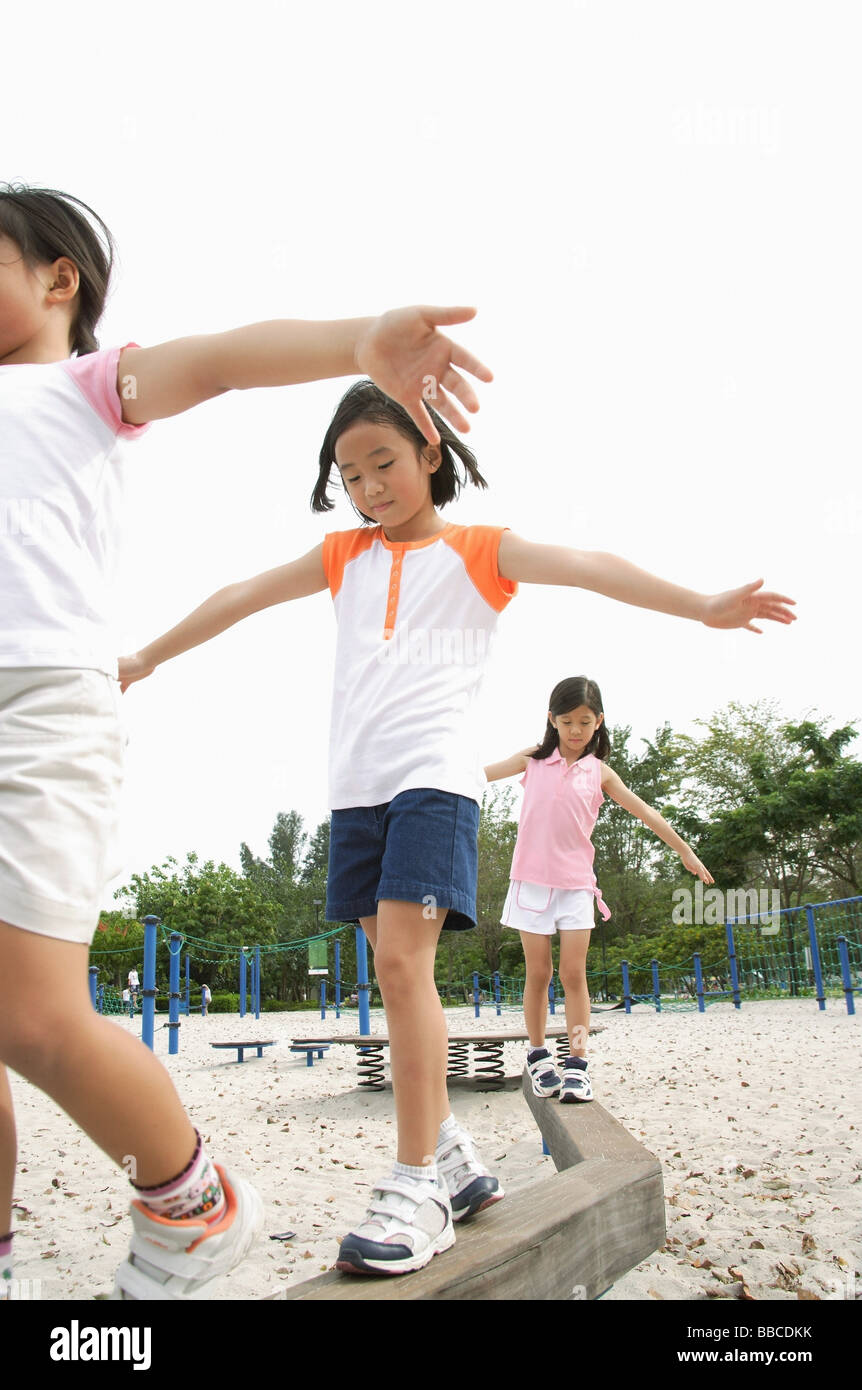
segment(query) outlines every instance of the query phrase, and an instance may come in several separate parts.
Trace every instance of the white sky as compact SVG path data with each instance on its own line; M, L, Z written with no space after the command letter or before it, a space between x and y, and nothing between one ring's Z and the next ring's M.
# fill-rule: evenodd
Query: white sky
M466 495L443 514L455 521L506 524L531 539L613 551L669 579L711 592L760 577L798 600L799 622L757 636L716 632L578 592L524 587L504 616L483 692L483 757L497 760L541 734L549 689L564 676L587 673L601 684L608 719L649 737L665 719L682 731L728 701L775 697L790 718L815 708L843 723L859 715L856 595L861 525L859 388L861 303L859 7L759 0L545 3L285 3L116 5L96 2L76 11L54 3L4 13L2 177L62 188L90 202L113 229L122 257L100 341L150 343L272 317L346 317L415 302L477 304L478 319L455 333L495 370L469 438L491 489ZM334 620L327 594L262 614L164 668L124 697L130 740L124 835L127 874L189 849L236 866L242 839L261 855L278 810L299 809L311 829L326 813L326 763ZM121 604L124 651L142 646L223 585L293 558L355 519L344 500L327 520L308 510L320 441L347 380L230 396L158 425L136 446Z

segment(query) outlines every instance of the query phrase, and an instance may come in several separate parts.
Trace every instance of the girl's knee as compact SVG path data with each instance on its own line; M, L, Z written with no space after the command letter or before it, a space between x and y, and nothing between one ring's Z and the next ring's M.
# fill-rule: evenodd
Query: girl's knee
M585 968L574 968L570 967L566 969L561 968L559 975L564 993L571 993L583 988L586 986L586 972Z

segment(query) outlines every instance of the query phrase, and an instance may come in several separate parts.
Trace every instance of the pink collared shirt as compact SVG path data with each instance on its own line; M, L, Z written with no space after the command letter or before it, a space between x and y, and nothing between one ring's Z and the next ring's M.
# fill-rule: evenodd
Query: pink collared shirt
M588 890L594 893L599 911L606 921L611 915L598 888L593 868L594 851L591 836L604 796L601 787L601 761L590 753L569 765L557 749L546 759L529 758L521 783L524 788L524 799L510 875L511 879L557 888Z

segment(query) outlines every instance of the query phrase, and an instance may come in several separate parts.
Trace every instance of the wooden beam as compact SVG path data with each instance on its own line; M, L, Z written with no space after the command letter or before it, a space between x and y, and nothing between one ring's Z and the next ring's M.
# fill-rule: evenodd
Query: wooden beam
M562 1106L557 1101L535 1098L525 1072L522 1089L560 1172L508 1197L476 1219L458 1227L456 1246L416 1273L397 1277L346 1276L334 1271L286 1289L284 1296L289 1301L322 1300L372 1301L521 1300L563 1301L595 1298L664 1243L665 1223L662 1176L659 1162L596 1102Z

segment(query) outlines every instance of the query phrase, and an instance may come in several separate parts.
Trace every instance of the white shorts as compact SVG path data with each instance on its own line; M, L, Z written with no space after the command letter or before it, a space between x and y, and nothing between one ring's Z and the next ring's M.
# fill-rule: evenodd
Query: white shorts
M523 931L552 937L557 930L591 930L594 926L595 895L589 890L553 888L512 879L501 917L502 924Z
M120 689L117 680L97 670L59 668L0 668L0 920L34 933L88 945L97 926L106 884L121 871L118 852L118 812L126 737L119 716Z

